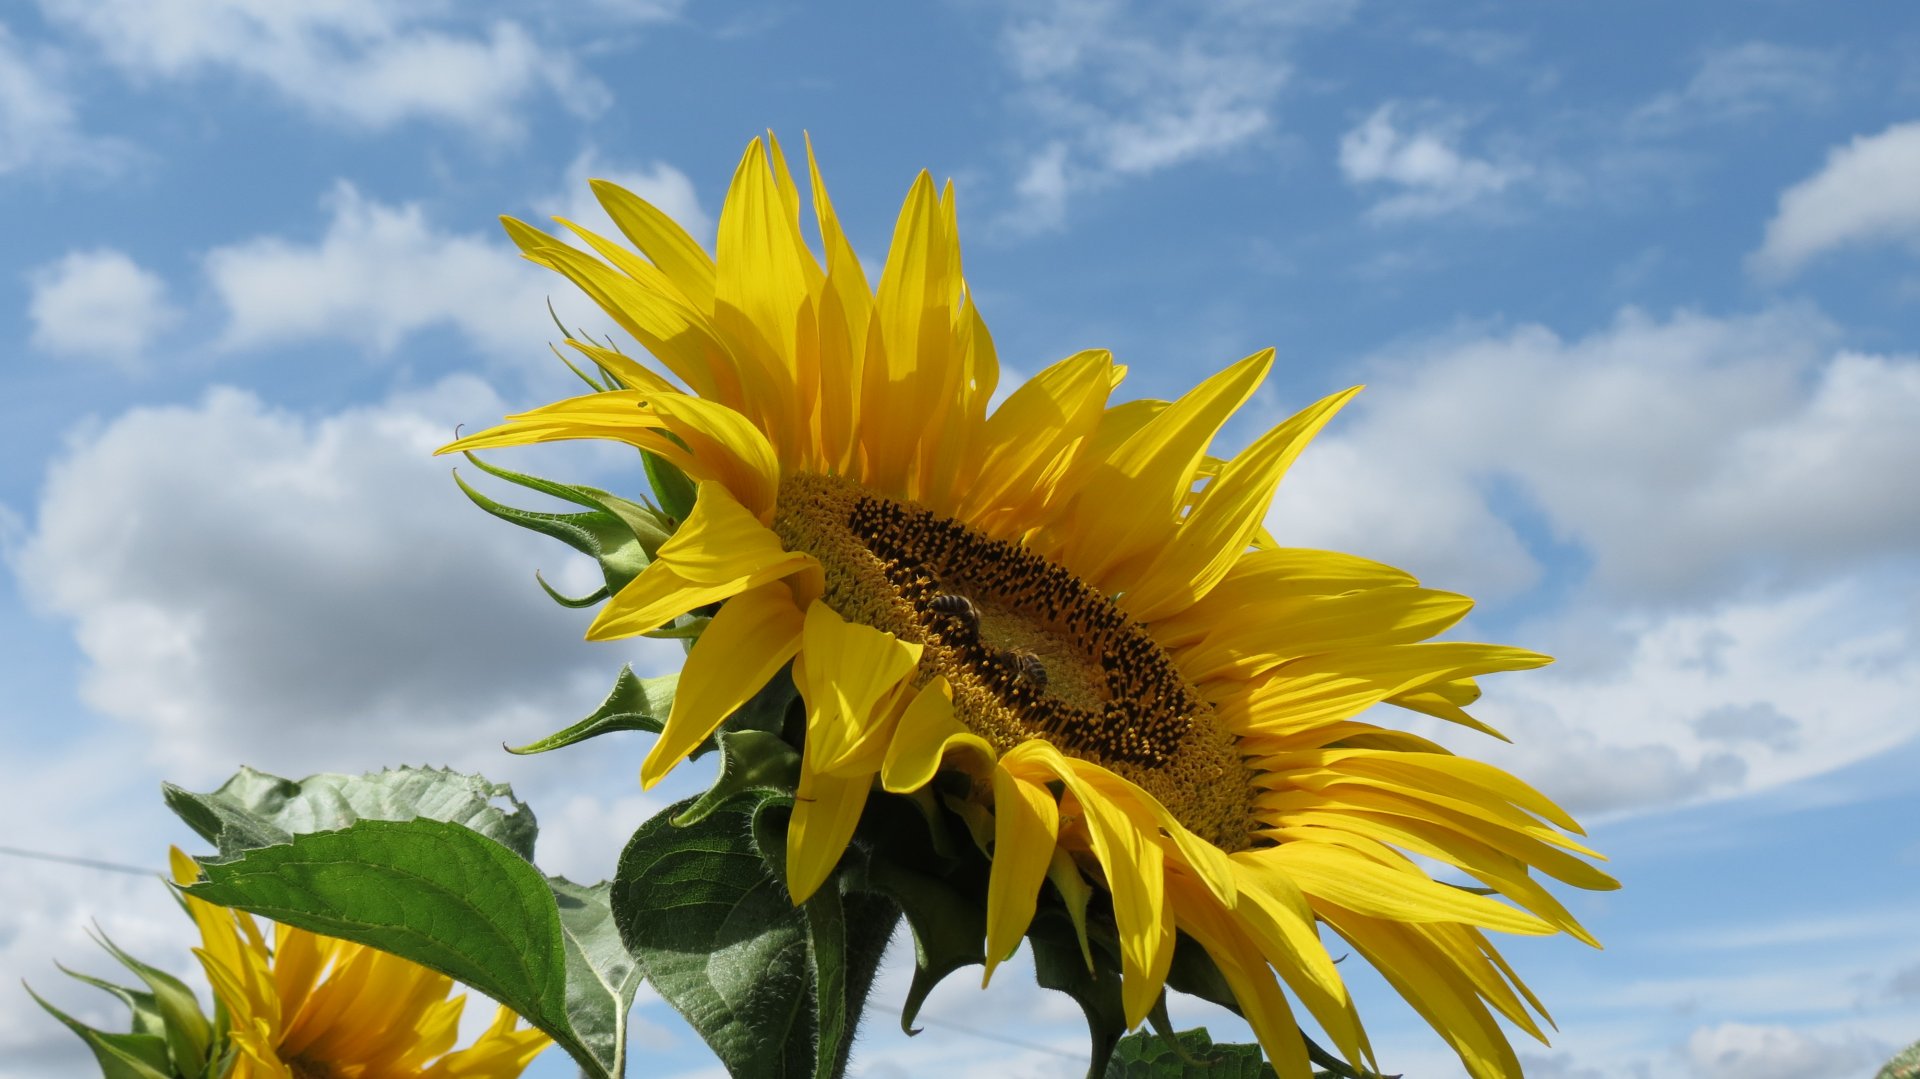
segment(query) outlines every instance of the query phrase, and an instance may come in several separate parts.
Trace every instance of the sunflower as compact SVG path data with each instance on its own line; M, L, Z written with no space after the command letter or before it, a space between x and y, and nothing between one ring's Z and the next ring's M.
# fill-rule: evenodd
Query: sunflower
M800 196L776 140L749 145L724 200L714 257L656 207L605 181L593 190L633 249L564 220L584 249L510 218L505 228L525 256L577 284L678 381L590 340L567 342L618 381L618 387L552 403L444 447L442 453L568 439L613 439L663 457L697 483L697 499L655 560L599 610L588 639L637 636L718 604L686 659L668 721L639 774L652 787L787 663L807 709L802 764L787 843L788 888L798 904L830 877L873 790L919 792L944 770L971 779L962 807L992 859L986 913L987 974L1019 946L1045 879L1071 890L1090 878L1111 895L1127 1024L1139 1025L1161 994L1179 931L1207 949L1281 1075L1307 1076L1309 1059L1284 986L1351 1062L1374 1057L1320 930L1325 926L1373 964L1481 1077L1521 1072L1494 1012L1539 1038L1538 1005L1482 931L1591 938L1529 871L1593 889L1615 884L1584 861L1572 818L1522 781L1415 735L1355 718L1383 701L1488 732L1466 712L1479 674L1536 667L1547 657L1502 645L1427 641L1463 617L1471 602L1364 558L1274 545L1260 525L1280 476L1355 390L1311 404L1227 460L1208 456L1210 441L1268 373L1271 349L1232 364L1173 401L1111 401L1124 372L1104 350L1083 351L1045 369L990 408L999 374L992 340L963 282L952 192L921 173L905 200L876 289L850 246L807 148L819 259L802 233ZM1433 880L1414 857L1454 867L1514 904Z
M537 1029L516 1030L517 1014L502 1006L488 1029L469 1047L452 1052L465 997L448 998L452 979L382 951L274 923L271 947L250 915L182 896L203 937L196 951L227 1021L232 1065L221 1079L515 1079L551 1040ZM170 854L175 881L184 885L199 878L199 867L176 847Z

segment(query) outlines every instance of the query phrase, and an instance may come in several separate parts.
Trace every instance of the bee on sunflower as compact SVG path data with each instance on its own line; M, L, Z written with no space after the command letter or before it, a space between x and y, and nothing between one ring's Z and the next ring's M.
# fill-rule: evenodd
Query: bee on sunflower
M873 795L946 791L991 859L984 923L987 976L1020 945L1048 880L1064 895L1093 883L1111 899L1125 1024L1140 1025L1161 997L1179 937L1204 947L1281 1076L1307 1076L1310 1058L1288 994L1355 1066L1375 1056L1324 937L1336 934L1383 975L1482 1078L1521 1074L1496 1013L1537 1038L1545 1012L1488 939L1486 931L1593 939L1532 872L1583 888L1612 888L1568 813L1512 775L1360 714L1385 703L1494 734L1466 712L1480 675L1539 667L1548 657L1503 645L1430 641L1466 615L1471 602L1365 558L1278 546L1262 527L1276 483L1357 388L1311 404L1227 459L1208 455L1214 437L1269 372L1271 349L1232 364L1173 401L1112 400L1126 369L1090 349L1051 365L990 408L1000 377L993 342L962 277L954 198L922 172L906 198L876 287L849 245L808 146L811 202L823 259L803 237L801 195L775 139L750 143L724 201L714 256L656 207L609 183L593 189L633 249L567 221L582 247L510 218L506 230L528 259L565 275L662 364L666 375L592 340L567 342L614 380L606 389L539 407L442 448L446 453L578 438L622 441L674 466L698 486L690 509L650 563L605 602L586 635L600 641L654 632L693 612L711 613L690 649L665 726L639 771L648 788L687 758L763 685L787 669L805 707L804 739L783 865L793 902L804 903L835 871ZM1452 867L1484 886L1473 891L1436 881L1415 858Z

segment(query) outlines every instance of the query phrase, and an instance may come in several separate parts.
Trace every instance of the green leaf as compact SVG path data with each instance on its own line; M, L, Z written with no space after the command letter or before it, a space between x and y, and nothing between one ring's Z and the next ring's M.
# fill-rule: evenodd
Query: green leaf
M698 489L684 472L658 455L642 450L643 467L663 511L676 522L684 521L691 512Z
M1118 1042L1104 1072L1104 1079L1271 1079L1273 1073L1266 1063L1257 1044L1214 1044L1205 1030L1197 1028L1178 1033L1173 1041L1159 1034L1143 1031L1127 1036Z
M460 825L506 846L524 859L531 860L537 825L532 810L514 797L510 786L443 769L402 768L361 775L318 774L296 782L244 767L216 791L204 795L163 783L166 804L202 837L215 844L222 855L289 842L297 834L341 829L361 820L408 820L418 817Z
M839 896L832 881L802 910L792 905L781 874L787 795L752 790L714 806L683 828L670 823L691 808L692 800L675 804L641 826L623 852L614 884L613 905L620 932L658 992L688 1019L733 1076L832 1078L843 1074L860 1010L895 918L889 905L867 896Z
M104 1079L180 1079L189 1073L176 1072L169 1056L167 1039L159 1035L136 1033L119 1034L103 1032L79 1022L49 1003L28 987L27 991L39 1005L80 1037L94 1054Z
M620 1075L622 1023L637 983L599 905L605 892L547 880L518 853L466 827L437 820L362 820L343 830L296 836L289 842L202 864L208 879L187 889L195 897L259 914L296 927L382 949L448 975L510 1007L553 1038L589 1075L609 1079Z
M644 679L636 677L628 664L621 670L609 695L592 714L562 730L524 746L507 748L509 752L522 755L546 752L574 744L614 731L631 731L660 732L670 712L679 673Z
M1920 1042L1916 1042L1887 1062L1876 1075L1874 1079L1920 1079Z
M602 1056L611 1055L606 1071L613 1076L624 1076L628 1018L634 997L644 981L644 972L621 940L612 915L610 881L584 887L554 876L546 879L556 901L566 946L568 1018L579 1040Z
M759 801L741 797L681 829L669 822L691 803L678 803L641 825L623 851L612 889L614 916L624 942L640 962L654 988L687 1019L733 1075L761 1077L811 1076L814 1062L807 924L752 843L751 832Z

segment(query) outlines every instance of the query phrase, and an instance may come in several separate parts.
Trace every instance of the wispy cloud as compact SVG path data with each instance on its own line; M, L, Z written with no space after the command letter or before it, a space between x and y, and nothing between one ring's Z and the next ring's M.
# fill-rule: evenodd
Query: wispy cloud
M1131 6L1116 0L1055 0L1039 11L1020 8L1002 33L1002 54L1017 80L1016 105L1037 119L1042 136L1017 166L1016 201L1001 223L1019 232L1061 227L1071 195L1233 151L1272 131L1275 104L1293 72L1288 57L1294 39L1309 28L1344 21L1354 5L1343 0L1281 6L1246 3Z
M1781 193L1775 215L1767 222L1764 243L1749 259L1749 268L1762 276L1778 279L1791 275L1815 257L1840 248L1894 242L1920 246L1920 130L1920 120L1894 125L1876 134L1857 136L1848 143L1831 150L1821 170Z
M1379 107L1340 139L1338 159L1342 175L1355 187L1391 192L1371 205L1367 215L1377 221L1438 216L1482 204L1534 174L1531 166L1523 162L1474 156L1458 148L1467 123L1461 118L1390 102Z
M0 21L0 175L18 171L75 168L94 170L111 167L126 158L126 148L116 141L87 134L80 127L75 102L59 74L60 59L47 51L27 49Z
M449 124L495 140L514 137L523 129L517 106L543 90L576 112L597 112L609 101L606 89L580 69L565 51L544 45L519 23L504 18L476 31L445 28L429 6L384 4L369 0L344 0L323 4L287 4L264 0L40 0L48 19L85 34L104 59L138 82L232 76L269 89L318 118L346 126L377 130L416 120Z
M1752 117L1779 109L1805 109L1823 105L1834 98L1843 70L1839 57L1828 51L1753 41L1707 51L1685 86L1656 95L1633 112L1629 124L1649 132L1669 133L1696 126Z

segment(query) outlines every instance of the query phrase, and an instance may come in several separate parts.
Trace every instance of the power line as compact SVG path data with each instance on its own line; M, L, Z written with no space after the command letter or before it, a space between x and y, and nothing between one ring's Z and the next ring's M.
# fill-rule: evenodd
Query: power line
M987 1040L998 1042L1015 1047L1054 1055L1077 1061L1083 1059L1080 1055L1054 1047L1007 1037L1003 1035L924 1015L916 1018L916 1022L945 1028Z
M155 876L166 877L165 873L155 869L99 860L29 850L0 845L0 854L66 864L83 867L150 877Z

